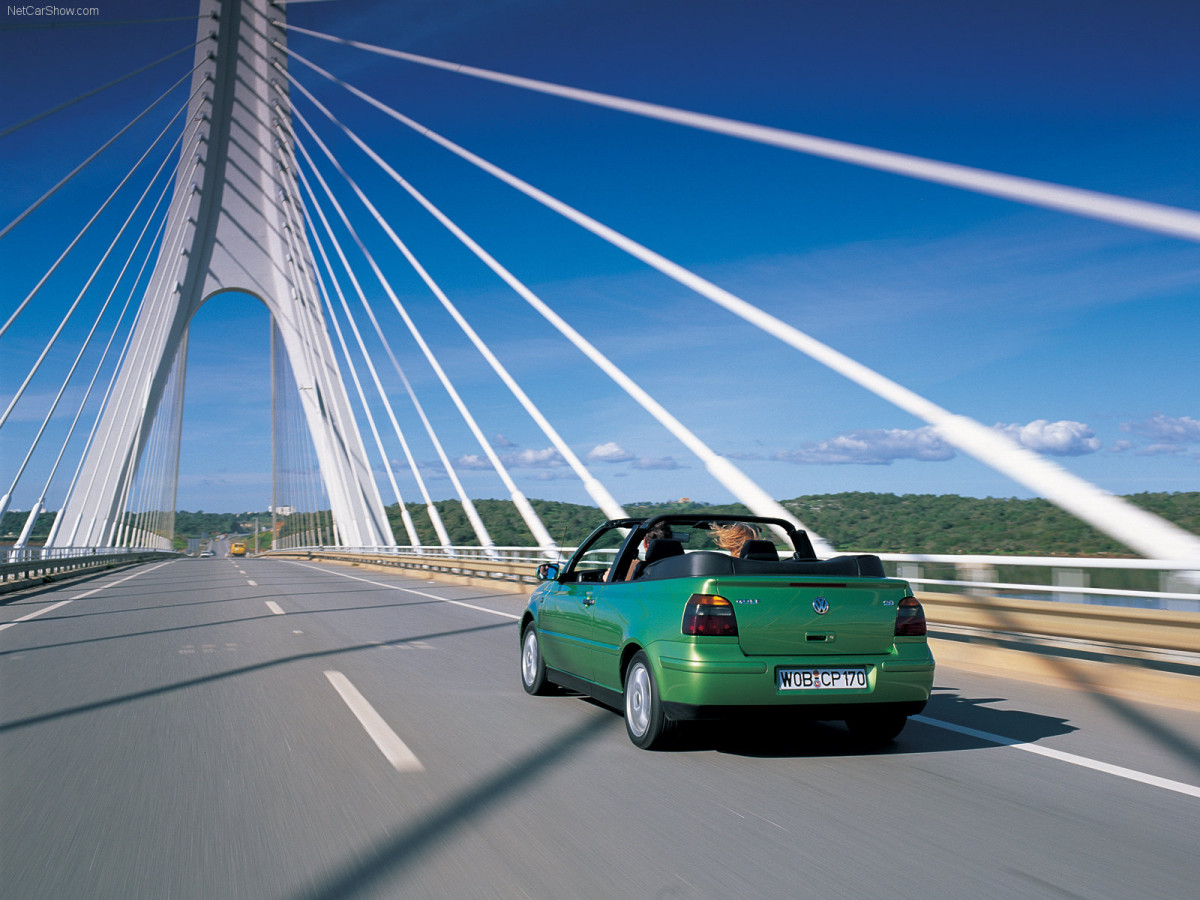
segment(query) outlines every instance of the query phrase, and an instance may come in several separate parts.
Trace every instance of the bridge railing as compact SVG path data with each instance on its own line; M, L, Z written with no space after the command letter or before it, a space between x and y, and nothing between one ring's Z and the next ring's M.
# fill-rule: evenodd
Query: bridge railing
M906 580L920 591L1074 603L1152 609L1165 609L1200 613L1200 570L1196 561L1154 560L1126 558L1079 558L1019 556L880 554L888 573ZM290 553L378 557L386 564L463 574L491 573L504 580L535 582L534 567L550 558L541 548L456 546L443 548L426 547L362 548L308 547L285 551ZM562 547L558 558L566 559L575 549Z
M55 548L27 547L17 548L0 546L0 593L51 580L56 576L67 574L84 574L89 571L180 555L172 551L143 548L62 547Z

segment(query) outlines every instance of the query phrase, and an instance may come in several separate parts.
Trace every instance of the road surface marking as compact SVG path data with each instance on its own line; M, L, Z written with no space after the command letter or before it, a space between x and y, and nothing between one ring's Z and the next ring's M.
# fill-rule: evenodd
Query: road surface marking
M253 580L248 580L248 585L253 586L257 586L257 582Z
M17 619L12 622L0 625L0 631L9 628L18 623L32 619L72 602L71 600L63 600Z
M1061 751L939 720L919 715L910 717L914 721L1043 756L1148 785L1162 788L1200 799L1200 787L1167 779L1119 766Z
M283 609L274 601L265 601L265 604L271 613L278 615L284 615L285 613Z
M434 600L487 613L514 620L518 620L520 616L464 602L437 596L429 593L402 587L340 572L335 572L321 567L304 565L305 567L319 570L327 574L332 574L373 585L389 589L403 591Z
M423 767L418 759L344 675L336 671L325 671L324 674L362 725L376 745L397 771L423 771Z
M157 565L152 568L135 572L114 582L100 586L69 599L61 601L19 618L12 622L0 625L0 632L18 623L30 620L76 600L87 598L103 590L117 586L135 577L149 572L168 564L169 561Z

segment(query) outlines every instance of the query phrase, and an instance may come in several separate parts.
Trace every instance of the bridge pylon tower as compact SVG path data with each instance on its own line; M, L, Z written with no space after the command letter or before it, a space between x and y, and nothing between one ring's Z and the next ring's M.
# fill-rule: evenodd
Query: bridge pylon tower
M112 546L118 538L126 501L172 372L183 378L189 324L203 303L219 292L237 291L253 296L267 306L291 368L329 502L338 542L352 546L395 545L327 332L315 280L315 268L303 225L294 161L287 77L285 7L266 0L200 0L198 38L187 130L157 262L148 284L130 343L84 459L59 516L51 542L53 546ZM177 432L167 470L178 472L179 442ZM173 480L168 502L175 503Z

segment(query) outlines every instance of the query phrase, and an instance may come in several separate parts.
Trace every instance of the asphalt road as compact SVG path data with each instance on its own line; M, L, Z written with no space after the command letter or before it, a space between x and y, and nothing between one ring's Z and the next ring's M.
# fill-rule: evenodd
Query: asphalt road
M932 703L889 750L874 753L854 744L841 724L699 729L672 752L646 753L629 744L620 715L579 697L529 698L519 687L516 621L521 598L347 567L275 560L217 558L152 564L24 593L0 608L0 895L9 900L88 898L480 898L1193 897L1200 872L1200 715L942 668Z

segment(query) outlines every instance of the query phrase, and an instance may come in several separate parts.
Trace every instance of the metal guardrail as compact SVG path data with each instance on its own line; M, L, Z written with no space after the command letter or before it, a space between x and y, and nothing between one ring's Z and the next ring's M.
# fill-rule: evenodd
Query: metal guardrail
M996 596L991 583L970 579L937 581L939 585L966 588L964 593L917 591L933 630L941 626L1089 641L1136 648L1168 650L1200 654L1200 604L1196 610L1152 609L1066 602L1056 595L1041 599ZM547 557L531 548L502 548L509 553L488 555L477 548L453 548L455 556L442 549L422 548L419 553L412 548L313 548L273 551L269 555L334 560L353 564L402 568L431 573L529 584L536 583L535 567ZM976 566L979 561L1007 565L1015 558L1022 565L1039 564L1075 568L1090 564L1098 568L1121 568L1121 564L1132 564L1130 568L1179 573L1191 572L1196 563L1144 560L1088 560L1024 557L918 557L910 555L880 554L886 562L960 562ZM1064 586L1000 584L1002 589L1025 592L1040 588L1062 595ZM1088 589L1090 593L1160 596L1152 592L1103 591ZM1200 594L1181 593L1182 597L1200 600Z
M45 582L64 575L81 575L92 571L179 555L173 551L127 548L0 548L0 593L14 590Z
M1200 612L1200 562L1122 558L1077 558L1021 556L941 555L879 553L889 574L908 580L916 589L934 592L982 594L1089 604L1171 609ZM442 570L472 569L482 561L502 572L505 563L534 566L548 560L566 559L575 548L563 548L557 553L549 553L539 548L456 546L450 547L329 548L316 547L270 552L309 553L333 552L415 560L394 565Z

